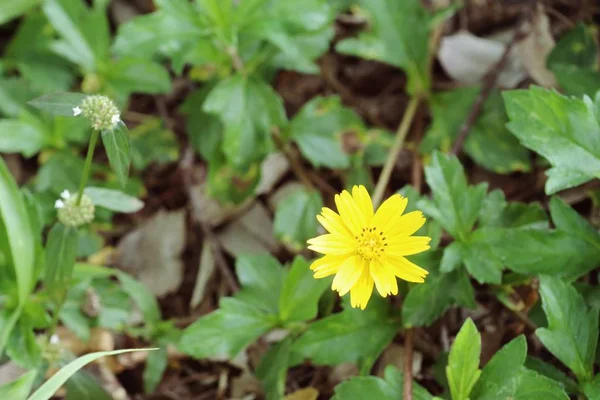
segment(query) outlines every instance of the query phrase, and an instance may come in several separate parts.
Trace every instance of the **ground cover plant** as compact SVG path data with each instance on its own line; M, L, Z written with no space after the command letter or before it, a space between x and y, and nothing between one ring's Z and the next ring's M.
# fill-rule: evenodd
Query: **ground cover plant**
M599 291L600 239L600 72L597 28L600 8L588 1L498 2L391 0L0 0L1 48L0 77L0 394L7 399L313 399L600 399Z

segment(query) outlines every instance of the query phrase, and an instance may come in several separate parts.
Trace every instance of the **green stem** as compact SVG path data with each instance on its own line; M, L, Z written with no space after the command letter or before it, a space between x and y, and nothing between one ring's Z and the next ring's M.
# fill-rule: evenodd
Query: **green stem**
M76 204L76 205L80 205L81 200L83 195L84 188L88 181L90 173L93 155L98 139L100 131L96 130L93 130L89 144L86 158L80 182Z
M384 193L390 179L392 171L409 130L421 99L421 95L415 95L410 100L396 134L395 140L389 153L384 166L378 180L373 197L373 204L376 209L379 206L383 198Z

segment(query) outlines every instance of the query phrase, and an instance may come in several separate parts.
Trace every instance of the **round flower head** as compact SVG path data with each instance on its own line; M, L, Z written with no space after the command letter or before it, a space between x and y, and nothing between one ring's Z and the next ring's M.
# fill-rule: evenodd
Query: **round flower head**
M81 198L81 202L77 205L77 195L73 196L66 190L61 193L61 198L55 202L55 207L58 211L58 218L59 222L66 226L73 227L78 227L93 221L95 213L95 207L91 199L85 193Z
M73 111L75 116L81 114L90 121L93 129L101 131L109 130L108 131L113 130L120 121L120 114L118 109L112 100L106 96L98 95L93 95L85 98L80 106L74 108Z
M309 249L326 255L313 262L310 268L314 271L314 277L318 279L336 274L331 288L343 296L350 291L352 307L365 308L371 296L374 285L381 296L394 295L398 293L397 277L410 282L422 283L428 272L406 259L405 256L420 253L429 249L430 237L412 236L425 223L425 219L420 211L415 211L402 215L409 200L397 194L387 199L375 213L371 199L364 186L354 186L351 195L347 190L334 197L339 214L325 206L317 219L329 233L309 240Z

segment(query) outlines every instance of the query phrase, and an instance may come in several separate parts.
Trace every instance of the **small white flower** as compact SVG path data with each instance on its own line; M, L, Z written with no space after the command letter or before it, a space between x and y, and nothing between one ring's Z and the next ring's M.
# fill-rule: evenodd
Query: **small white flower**
M77 116L81 114L82 112L81 108L78 106L76 107L74 107L73 110L74 116Z
M62 199L67 200L71 197L70 192L68 190L64 190L61 194L62 195L60 195Z
M56 209L60 209L64 207L65 204L64 203L62 200L56 200L55 203L55 207Z
M112 124L117 124L120 120L120 115L118 114L116 114L112 116L111 121Z
M60 337L59 339L58 335L54 334L50 337L50 343L52 344L56 344L60 343Z

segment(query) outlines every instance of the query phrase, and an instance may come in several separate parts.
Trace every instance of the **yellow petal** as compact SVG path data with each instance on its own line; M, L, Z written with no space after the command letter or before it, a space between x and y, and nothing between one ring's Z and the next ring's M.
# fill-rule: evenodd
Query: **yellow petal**
M432 238L421 236L414 236L404 237L400 237L393 237L388 240L389 246L385 250L385 255L401 256L405 256L417 254L427 250L430 248L429 244Z
M314 271L314 278L318 279L326 277L334 274L338 271L340 266L347 257L348 256L337 256L328 255L316 260L311 264L310 269Z
M342 219L351 232L353 236L359 233L365 225L365 220L358 206L348 191L343 190L341 194L335 196L335 204Z
M385 233L391 236L399 235L400 236L409 236L413 234L418 230L425 224L426 220L421 211L414 211L404 215L399 218L395 224L390 226L389 231Z
M384 266L388 269L395 275L404 280L411 282L416 282L420 283L424 282L425 275L429 275L427 271L403 257L385 256Z
M351 305L355 308L359 307L363 310L365 309L371 296L373 290L373 286L374 282L369 273L368 268L363 268L363 271L358 281L352 288L350 292L351 299Z
M372 220L371 225L375 226L377 229L382 230L386 236L393 226L397 226L399 220L407 205L408 200L397 193L389 198L379 207Z
M352 196L358 207L363 215L365 219L365 223L369 224L374 214L372 201L368 192L365 187L361 185L357 186L355 185L352 189Z
M355 248L355 242L349 238L345 236L334 234L325 234L311 239L307 241L309 245L308 248L319 253L337 255L343 255L353 253Z
M353 237L349 229L348 229L339 215L329 208L323 207L322 210L322 215L317 215L317 219L321 224L328 232L340 235L347 236L351 238Z
M341 265L332 283L332 289L338 291L340 296L345 295L354 286L361 275L365 266L364 260L358 256L350 256Z
M370 264L370 274L374 281L376 287L379 293L383 298L390 294L396 295L398 292L397 280L395 275L388 269L384 268L380 261L376 260L372 260Z

